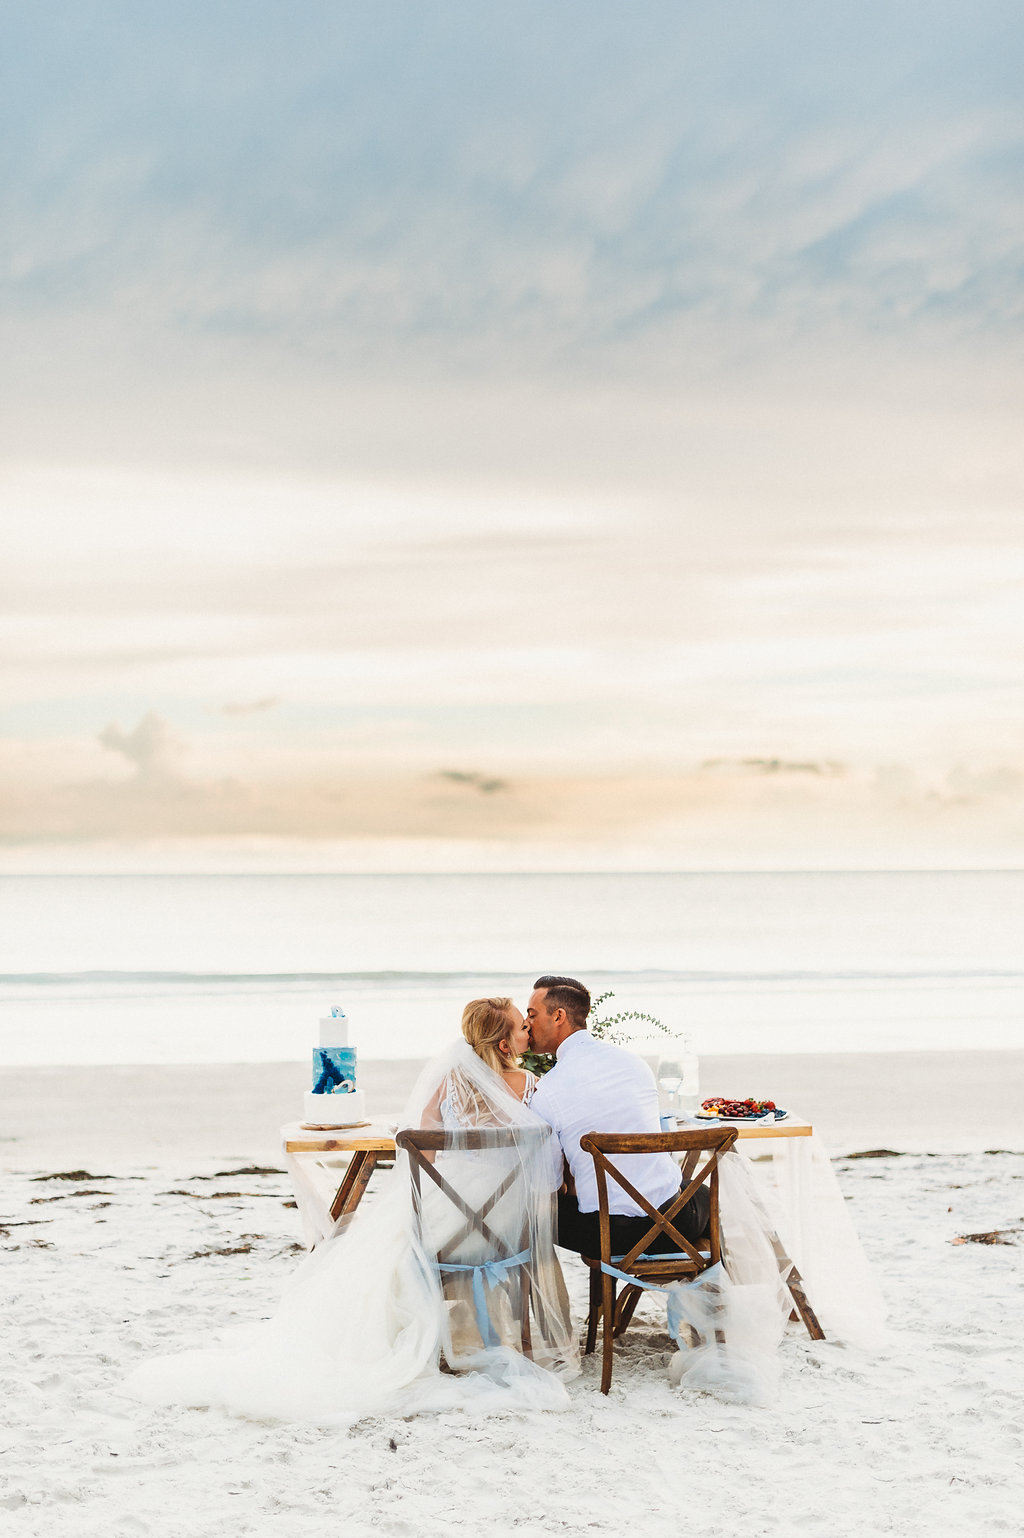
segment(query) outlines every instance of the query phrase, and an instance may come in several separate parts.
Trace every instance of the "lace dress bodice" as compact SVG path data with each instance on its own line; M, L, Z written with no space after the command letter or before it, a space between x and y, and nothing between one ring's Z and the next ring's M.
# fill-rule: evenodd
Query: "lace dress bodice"
M458 1130L480 1124L478 1107L468 1101L465 1087L450 1074L445 1082L439 1109L441 1124L445 1130ZM537 1076L528 1070L523 1070L526 1078L522 1099L523 1105L530 1105L538 1083Z

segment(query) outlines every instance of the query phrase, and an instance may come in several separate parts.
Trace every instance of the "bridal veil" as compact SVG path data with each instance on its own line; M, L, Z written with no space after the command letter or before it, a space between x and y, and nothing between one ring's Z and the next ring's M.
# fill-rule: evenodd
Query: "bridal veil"
M464 1408L478 1414L520 1408L563 1409L568 1403L564 1382L578 1371L578 1350L571 1327L566 1292L554 1250L555 1191L561 1178L561 1156L553 1133L463 1041L424 1068L399 1127L443 1134L442 1147L417 1158L399 1147L394 1168L370 1200L326 1238L298 1268L274 1316L217 1347L152 1359L131 1373L124 1391L146 1403L219 1407L251 1417L344 1424L369 1414Z

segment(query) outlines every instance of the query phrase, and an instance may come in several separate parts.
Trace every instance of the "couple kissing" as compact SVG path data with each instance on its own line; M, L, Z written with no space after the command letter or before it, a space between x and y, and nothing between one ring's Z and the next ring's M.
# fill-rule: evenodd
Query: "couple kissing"
M508 1089L555 1132L564 1160L562 1186L557 1195L557 1245L589 1256L599 1253L598 1196L592 1157L581 1150L580 1138L590 1132L658 1134L661 1129L657 1086L651 1070L639 1055L593 1037L587 1029L592 997L583 982L566 975L545 975L536 979L524 1017L508 998L480 999L465 1006L462 1032L475 1053L501 1076ZM680 1191L680 1167L667 1152L627 1155L622 1166L634 1186L652 1205L665 1210ZM613 1251L624 1254L649 1230L650 1221L625 1190L614 1184L609 1191ZM673 1220L691 1242L703 1236L709 1220L709 1196L703 1186ZM526 1050L555 1058L554 1066L540 1078L519 1064ZM451 1130L457 1124L451 1105L439 1124ZM672 1248L662 1237L652 1248Z

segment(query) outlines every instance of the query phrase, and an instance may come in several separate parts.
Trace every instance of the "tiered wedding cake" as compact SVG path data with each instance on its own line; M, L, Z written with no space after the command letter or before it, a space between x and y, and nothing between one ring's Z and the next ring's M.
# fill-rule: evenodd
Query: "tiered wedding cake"
M320 1045L312 1050L313 1089L306 1092L304 1099L304 1121L307 1126L324 1127L351 1126L366 1121L365 1094L356 1088L357 1053L355 1048L348 1045L348 1020L342 1008L333 1006L329 1017L319 1020Z

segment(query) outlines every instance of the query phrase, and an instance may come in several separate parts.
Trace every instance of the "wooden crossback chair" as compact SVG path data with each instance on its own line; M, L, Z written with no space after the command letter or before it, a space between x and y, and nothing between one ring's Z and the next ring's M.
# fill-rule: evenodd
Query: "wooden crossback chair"
M396 1145L409 1156L410 1173L418 1208L426 1176L458 1211L464 1221L439 1247L434 1260L441 1277L459 1274L470 1274L476 1319L484 1346L498 1344L488 1310L485 1290L507 1281L512 1288L521 1324L522 1352L529 1356L531 1349L529 1316L531 1297L529 1266L531 1259L529 1231L517 1236L518 1251L504 1234L497 1232L488 1218L500 1201L526 1173L518 1158L479 1205L471 1206L438 1169L434 1161L437 1153L519 1149L551 1137L548 1128L517 1128L513 1130L476 1128L457 1132L406 1130L397 1133ZM484 1258L460 1259L460 1250L474 1234L483 1241L487 1251Z
M601 1391L607 1395L611 1384L614 1340L627 1329L645 1287L627 1282L621 1297L615 1301L619 1278L637 1277L637 1283L661 1288L674 1281L693 1281L722 1259L719 1201L719 1159L732 1148L738 1135L736 1127L713 1128L657 1134L588 1134L581 1138L581 1148L594 1158L599 1204L600 1256L582 1257L590 1269L590 1301L586 1353L594 1352L599 1317L602 1322L603 1357ZM682 1187L663 1213L653 1206L607 1156L653 1152L682 1153ZM612 1255L608 1190L609 1179L623 1189L652 1221L648 1231L622 1256ZM683 1207L705 1183L709 1192L710 1212L707 1234L693 1244L672 1222ZM795 1306L813 1339L825 1338L803 1291L799 1274L785 1255L777 1235L770 1236L782 1270L788 1268L787 1281ZM650 1246L663 1237L675 1247L672 1253L650 1254Z

